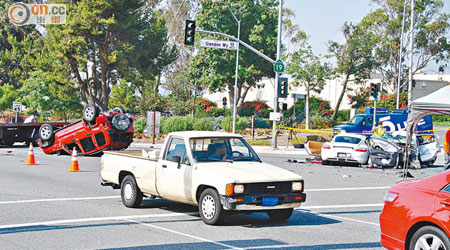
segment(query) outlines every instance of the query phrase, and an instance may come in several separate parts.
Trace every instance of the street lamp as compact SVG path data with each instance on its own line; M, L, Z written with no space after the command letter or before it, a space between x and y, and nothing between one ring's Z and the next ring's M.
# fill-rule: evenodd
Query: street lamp
M236 131L236 120L237 100L237 90L238 76L239 56L239 48L240 44L238 41L236 51L236 59L235 78L234 91L233 110L233 125L232 132L235 133ZM238 31L237 38L239 42L240 40L240 26L241 20L240 20L236 17L228 3L224 1L220 1L225 4L231 13L233 17L236 21L238 25Z

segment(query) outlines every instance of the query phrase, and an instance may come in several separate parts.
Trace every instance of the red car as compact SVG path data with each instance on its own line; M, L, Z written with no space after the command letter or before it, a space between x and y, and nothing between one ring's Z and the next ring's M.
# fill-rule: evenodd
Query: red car
M115 108L111 111L100 114L99 110L96 106L89 104L83 109L83 120L70 124L60 129L55 130L51 124L45 124L40 127L39 132L39 145L46 154L63 153L71 154L74 147L76 147L77 151L84 155L93 155L109 149L114 150L119 150L127 148L132 143L134 131L133 124L133 118L127 114L120 108Z
M400 181L389 190L385 197L385 202L384 207L380 216L381 240L381 244L388 249L407 249L411 250L430 249L450 249L449 229L450 227L450 172L447 171L422 180L404 180Z

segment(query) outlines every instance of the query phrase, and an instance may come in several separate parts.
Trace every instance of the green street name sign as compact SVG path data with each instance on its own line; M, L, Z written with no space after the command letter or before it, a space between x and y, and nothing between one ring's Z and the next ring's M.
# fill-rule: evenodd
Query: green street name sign
M284 72L285 67L282 61L281 60L277 60L275 64L274 65L274 72L280 73Z

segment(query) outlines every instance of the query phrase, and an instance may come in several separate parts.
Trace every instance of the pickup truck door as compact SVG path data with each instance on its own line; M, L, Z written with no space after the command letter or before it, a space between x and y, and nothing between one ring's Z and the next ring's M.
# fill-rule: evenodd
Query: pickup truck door
M192 168L186 150L185 142L182 138L172 137L167 145L167 149L160 161L159 161L157 169L157 189L161 197L182 201L191 201L192 199L191 191L192 181ZM177 156L181 159L180 163L174 161L173 156Z

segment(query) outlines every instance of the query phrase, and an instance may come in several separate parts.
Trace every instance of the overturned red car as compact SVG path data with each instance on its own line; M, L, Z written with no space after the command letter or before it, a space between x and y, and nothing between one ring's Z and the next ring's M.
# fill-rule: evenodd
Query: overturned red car
M105 150L119 150L127 148L133 140L134 129L133 124L133 117L126 113L120 108L114 108L113 110L100 114L99 108L89 103L83 110L83 120L73 123L59 129L55 130L52 124L45 124L40 127L39 132L39 145L46 154L64 153L71 154L74 147L83 155L94 155L100 153Z

